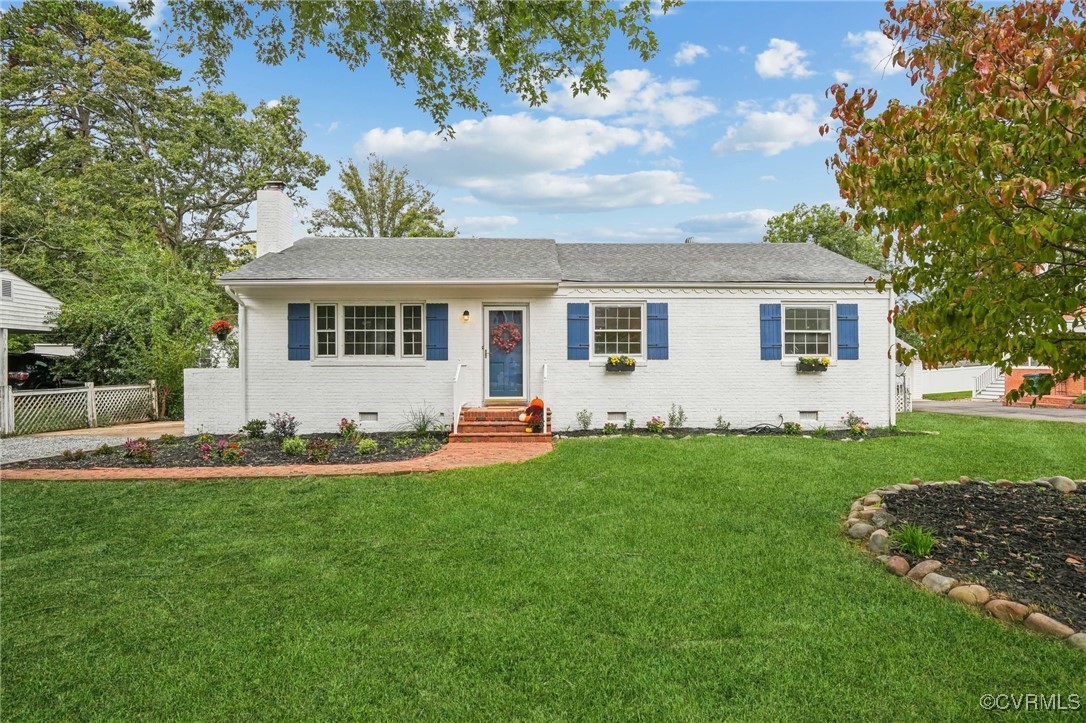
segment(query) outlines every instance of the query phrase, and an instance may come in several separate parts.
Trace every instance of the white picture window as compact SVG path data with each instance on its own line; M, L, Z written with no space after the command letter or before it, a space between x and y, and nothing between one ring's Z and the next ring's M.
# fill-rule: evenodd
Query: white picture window
M831 325L832 307L828 306L788 306L784 307L783 346L784 356L830 356L832 329Z
M593 353L597 356L625 355L633 357L642 355L644 322L644 307L640 305L622 305L598 304L593 306Z
M423 335L424 321L423 304L405 304L401 306L402 326L402 357L423 357L425 349Z
M337 353L337 306L333 304L317 304L315 308L315 321L316 353L317 357L334 357Z
M344 305L344 356L396 356L396 305Z

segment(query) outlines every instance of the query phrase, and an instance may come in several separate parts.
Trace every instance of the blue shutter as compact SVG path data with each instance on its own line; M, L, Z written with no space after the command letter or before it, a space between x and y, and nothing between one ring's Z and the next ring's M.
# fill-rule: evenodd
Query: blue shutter
M782 360L781 304L760 304L760 313L761 353L761 360Z
M665 360L669 359L668 338L668 303L647 303L647 339L648 343L647 360Z
M310 360L310 305L306 303L289 303L288 308L288 360Z
M432 304L427 303L426 308L426 360L432 360L443 361L448 360L448 303Z
M859 360L858 333L858 304L837 304L837 334L838 338L837 351L837 359L842 360Z
M588 360L590 355L589 342L589 303L567 303L567 360Z

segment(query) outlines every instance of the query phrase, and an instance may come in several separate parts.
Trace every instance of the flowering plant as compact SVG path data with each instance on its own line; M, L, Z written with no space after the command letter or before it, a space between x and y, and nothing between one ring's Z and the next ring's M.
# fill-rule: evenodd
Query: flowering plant
M842 416L841 420L853 438L861 438L867 435L869 423L864 419L853 411L849 411L846 415Z
M790 435L799 435L802 430L801 425L797 422L788 421L783 423L783 430L785 434Z
M270 424L273 436L281 439L296 436L300 424L294 416L284 412L276 412L270 416Z
M213 322L209 326L209 331L216 336L224 336L230 333L234 327L228 320L218 320Z
M658 434L662 432L665 426L665 423L659 416L655 416L646 422L646 428L649 432Z
M828 368L832 361L829 357L823 356L825 357L799 357L799 363L802 365L817 367L824 369Z
M338 424L339 435L344 438L349 438L357 431L357 422L353 420L342 417Z
M630 357L623 355L611 356L608 359L608 364L617 366L621 365L623 366L634 367L636 363L636 360Z

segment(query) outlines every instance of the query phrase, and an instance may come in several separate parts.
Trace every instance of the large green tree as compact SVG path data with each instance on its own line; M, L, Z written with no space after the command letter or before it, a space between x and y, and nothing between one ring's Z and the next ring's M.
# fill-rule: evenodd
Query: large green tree
M329 190L325 208L315 210L308 225L311 233L350 236L387 238L412 237L452 237L456 229L446 230L442 220L444 210L434 203L434 192L418 181L411 181L407 167L395 167L372 154L367 159L367 177L363 179L358 168L353 161L341 162L339 177L342 188Z
M298 2L294 0L262 0L256 4L242 0L168 0L174 26L187 37L186 47L199 52L201 73L210 80L219 79L236 40L252 40L258 60L277 65L289 56L302 57L311 49L321 47L353 69L365 66L378 55L396 84L415 84L416 105L447 131L451 131L447 120L453 108L486 113L488 105L479 97L479 84L493 62L502 88L536 106L545 102L551 82L576 75L573 91L606 94L607 71L604 56L611 35L616 33L645 61L657 52L657 40L651 28L653 0L629 0L621 4L599 0L547 2L512 0L325 0L321 2ZM132 4L144 15L152 14L155 0L137 0ZM663 0L657 4L664 12L681 3L676 0Z
M812 206L800 203L788 211L769 218L763 241L769 243L813 243L869 266L877 270L885 270L886 264L878 238L872 234L856 229L848 215L827 204Z
M924 338L919 354L928 364L967 359L1011 366L1026 363L1030 357L1052 367L1054 381L1086 374L1086 199L1086 0L1066 2L1027 2L998 8L960 1L888 3L883 31L898 47L893 59L920 88L921 99L911 106L891 99L882 111L874 113L875 91L832 86L839 152L830 159L842 193L861 228L878 234L893 263L893 291L916 299L898 312L902 323Z

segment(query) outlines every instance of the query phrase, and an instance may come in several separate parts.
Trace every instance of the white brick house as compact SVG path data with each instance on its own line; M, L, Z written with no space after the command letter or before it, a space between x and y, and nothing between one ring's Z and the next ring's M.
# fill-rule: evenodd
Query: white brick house
M257 259L219 280L239 305L240 368L186 370L186 432L234 433L246 420L285 410L300 419L303 432L331 431L344 416L370 431L397 429L410 408L432 407L451 426L461 406L519 403L539 395L552 411L555 431L575 426L579 410L591 412L594 426L631 419L640 427L652 416L666 417L672 403L684 407L688 426L712 427L719 416L736 427L799 421L806 427L839 426L841 416L853 410L878 427L895 421L893 329L887 320L894 298L874 288L875 270L811 244L562 244L540 239L388 239L290 238L290 200L280 189L259 192ZM798 356L831 357L831 366L821 373L798 373ZM621 353L637 360L633 373L607 371L606 358Z

